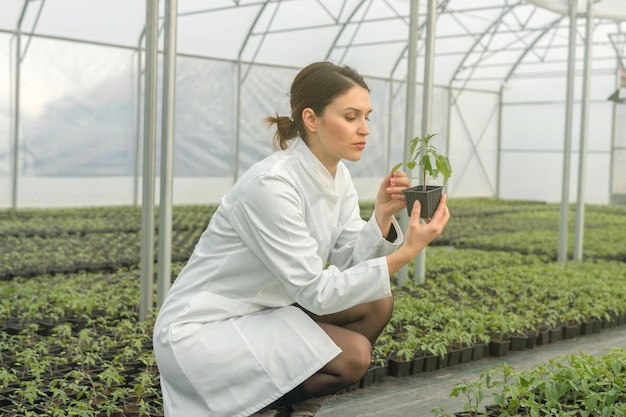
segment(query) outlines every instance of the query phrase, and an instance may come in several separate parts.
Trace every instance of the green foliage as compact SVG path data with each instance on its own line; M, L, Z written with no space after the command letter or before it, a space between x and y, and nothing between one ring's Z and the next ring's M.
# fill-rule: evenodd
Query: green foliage
M421 183L425 191L427 184L428 177L435 179L441 174L443 178L444 185L451 176L452 172L451 164L446 156L438 153L437 148L430 143L431 139L437 134L427 134L427 135L415 137L410 141L410 160L396 164L392 169L393 172L404 166L411 171L417 167L421 168Z
M536 416L622 416L625 409L626 389L626 350L617 348L608 353L598 357L582 354L575 354L557 357L544 364L540 364L528 370L518 371L505 363L488 368L483 372L478 380L459 382L451 391L450 396L465 396L463 409L478 414L483 405L497 406L501 416L531 415ZM444 408L435 410L441 416L448 415Z
M119 414L129 397L140 398L142 391L156 396L155 401L140 404L143 411L158 415L160 396L156 365L150 345L153 316L143 323L138 322L139 268L128 254L137 255L138 211L134 208L101 208L90 214L91 209L51 210L0 213L0 293L0 326L15 321L24 327L17 336L0 331L0 361L17 360L15 368L0 367L0 385L12 385L25 373L41 381L44 372L60 372L47 386L24 386L14 392L27 404L19 411L28 416L28 400L38 389L46 394L45 415L91 415L99 411L113 415ZM626 256L626 234L615 232L626 228L626 210L619 207L590 206L586 210L585 261L572 263L556 263L559 206L542 203L474 199L448 201L452 216L447 228L429 249L426 268L428 276L425 285L394 286L395 306L391 321L372 348L372 364L384 365L393 354L409 359L424 352L444 356L450 349L489 341L499 333L527 332L536 329L597 319L610 324L626 314L626 277L623 273ZM572 392L570 384L562 381L551 385L532 375L502 369L481 381L486 391L517 382L500 397L487 396L490 401L520 408L545 403L560 413L560 399ZM174 237L184 257L190 253L215 207L178 208ZM593 407L613 404L611 410L618 410L614 387L605 392L578 394L576 401ZM138 360L149 374L122 385L124 365ZM467 397L473 408L480 395L480 384L458 385L458 396ZM609 367L612 373L624 372L620 358L614 358ZM363 218L371 216L373 203L362 203ZM541 371L543 376L554 374L557 365L547 364ZM183 260L173 263L172 274L174 278L185 264ZM43 321L54 323L50 334L43 334ZM85 259L99 260L88 268L80 266ZM88 369L100 366L99 376L89 376ZM14 272L30 267L31 271L21 276ZM120 258L130 261L118 267ZM62 370L71 363L72 371ZM591 366L577 361L581 368ZM114 218L123 219L117 226ZM566 378L564 369L558 374Z
M478 380L479 381L461 382L457 383L449 395L453 397L463 396L465 400L463 409L466 411L470 411L475 413L479 413L479 406L487 394L484 389L484 385L482 381Z

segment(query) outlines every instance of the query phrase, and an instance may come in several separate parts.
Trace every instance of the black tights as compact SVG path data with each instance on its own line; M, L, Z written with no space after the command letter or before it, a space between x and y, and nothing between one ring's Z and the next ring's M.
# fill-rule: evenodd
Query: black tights
M304 389L304 384L300 384L274 402L275 405L279 407L287 406L304 401L313 398L315 398Z
M359 381L370 366L371 360L371 346L390 320L393 312L393 297L389 297L372 302L363 304L341 312L328 315L320 316L308 313L341 349L341 353L303 383L304 390L316 398L336 392Z

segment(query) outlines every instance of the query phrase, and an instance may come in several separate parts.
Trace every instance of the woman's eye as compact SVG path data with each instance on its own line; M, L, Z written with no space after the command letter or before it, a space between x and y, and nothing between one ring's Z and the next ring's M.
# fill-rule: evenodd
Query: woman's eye
M359 118L356 116L345 116L345 119L350 122L357 120ZM366 116L363 118L367 121L370 121L370 115Z

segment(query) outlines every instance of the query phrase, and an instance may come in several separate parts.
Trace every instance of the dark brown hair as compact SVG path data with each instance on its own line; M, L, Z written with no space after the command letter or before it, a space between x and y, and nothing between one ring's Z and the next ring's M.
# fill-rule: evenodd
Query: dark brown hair
M353 68L346 66L339 66L329 62L317 62L307 66L298 73L291 86L290 95L291 117L275 115L264 119L269 126L276 124L277 128L274 138L274 146L278 149L287 149L289 141L299 135L306 143L308 139L302 118L302 111L306 108L310 108L319 116L323 115L325 108L337 97L343 94L355 85L361 86L368 91L370 91L362 76L357 73Z

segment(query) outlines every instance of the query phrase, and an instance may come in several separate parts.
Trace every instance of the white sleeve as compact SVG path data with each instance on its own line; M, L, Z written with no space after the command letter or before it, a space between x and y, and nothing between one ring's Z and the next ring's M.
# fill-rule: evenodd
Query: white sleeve
M298 190L283 180L272 177L260 177L247 186L245 192L238 199L232 212L231 222L247 246L261 261L285 286L296 302L306 309L318 315L338 312L362 303L378 300L391 294L387 262L385 257L380 257L366 260L342 271L333 266L326 268L324 262L317 253L317 243L309 233L304 220L302 202Z
M343 209L339 221L342 229L335 243L330 256L330 262L339 268L344 269L369 259L386 256L395 251L403 243L403 235L397 221L393 218L392 223L396 233L396 237L392 243L383 237L374 215L366 223L361 219L357 193L351 186L351 189L346 199L342 205Z

